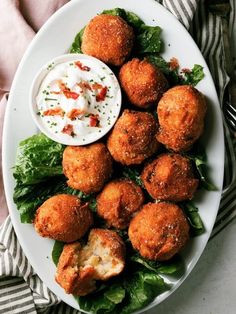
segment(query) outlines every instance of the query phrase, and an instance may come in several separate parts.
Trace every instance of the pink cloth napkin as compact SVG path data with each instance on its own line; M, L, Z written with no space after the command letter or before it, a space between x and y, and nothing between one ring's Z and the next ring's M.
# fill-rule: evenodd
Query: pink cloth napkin
M5 109L8 95L15 72L26 48L38 30L53 13L70 0L0 0L0 153L2 153L2 129ZM2 177L2 166L0 162L0 225L8 214L8 211L5 199Z

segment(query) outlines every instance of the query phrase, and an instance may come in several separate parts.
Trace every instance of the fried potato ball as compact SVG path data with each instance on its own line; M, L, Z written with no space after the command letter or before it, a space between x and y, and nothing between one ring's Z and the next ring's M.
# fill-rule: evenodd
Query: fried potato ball
M192 199L196 190L198 186L199 180L194 177L191 161L189 159L178 154L163 154L146 166L145 167L141 175L141 178L148 193L155 199L178 202Z
M204 119L206 111L206 103L204 97L198 90L191 86L187 85L183 85L181 86L176 86L168 90L161 99L158 104L157 111L160 127L157 136L158 141L164 144L168 148L176 152L183 152L189 150L195 141L199 138L203 131L204 125Z
M159 101L163 94L168 88L168 83L165 77L159 69L158 69L152 64L146 60L140 60L135 58L123 65L121 69L119 74L119 78L121 85L127 96L130 102L134 105L141 108L148 108Z
M147 158L154 154L158 149L159 145L155 137L157 130L157 124L154 118L150 113L127 110L124 110L123 114L118 120L109 136L107 145L110 152L113 158L118 162L124 165L129 165L140 164Z
M93 56L110 65L119 66L123 64L130 54L133 46L134 40L134 34L133 30L123 19L118 16L114 16L105 14L101 14L93 18L85 28L83 35L81 48L83 53Z
M64 289L66 293L71 294L82 296L87 294L91 292L96 288L95 284L95 280L94 278L96 275L95 269L91 266L87 266L82 268L79 267L79 255L82 248L79 242L75 242L73 243L65 245L59 259L55 279L58 284Z
M52 197L48 199L37 209L34 224L35 229L42 237L46 237L65 242L71 242L75 241L79 239L87 232L89 228L93 223L93 217L91 212L88 207L87 203L83 204L77 196L70 195L64 194L60 194Z
M143 206L143 207L132 220L129 227L128 234L133 247L145 258L157 261L163 261L168 260L181 250L189 238L189 225L180 207L174 204L163 202L158 203L149 203Z
M67 184L72 188L80 190L85 193L92 193L97 192L101 190L105 183L109 178L112 172L112 159L110 154L106 147L103 143L96 143L85 146L78 147L74 146L69 146L64 150L63 157L63 171L65 175L68 179Z
M119 179L110 182L106 185L100 194L97 198L97 211L98 215L105 219L108 224L109 225L119 229L123 229L128 227L130 221L134 213L138 211L144 201L143 193L141 188L132 181L127 179Z
M71 293L80 296L86 295L96 289L96 280L106 280L121 273L125 265L125 246L119 235L114 231L103 229L92 229L90 233L87 245L82 247L79 242L65 245L62 253L60 257L55 278L58 284L62 286L65 289L66 293Z

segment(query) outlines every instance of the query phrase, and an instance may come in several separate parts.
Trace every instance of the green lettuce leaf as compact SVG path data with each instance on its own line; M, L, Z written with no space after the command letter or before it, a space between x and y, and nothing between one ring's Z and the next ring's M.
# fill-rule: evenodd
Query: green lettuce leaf
M178 274L183 273L185 268L183 259L178 255L177 255L170 260L169 261L161 262L152 261L145 259L141 256L139 254L135 254L131 256L130 260L136 263L138 263L142 265L148 269L156 273L157 274L174 275Z
M138 171L136 169L128 167L124 167L122 174L125 177L133 181L138 185L142 187L143 187L143 183L140 177L140 175Z
M85 26L84 28L80 30L80 31L76 36L73 43L72 43L71 47L69 51L71 53L82 53L81 47L83 34L84 32Z
M161 28L158 26L152 26L142 25L140 28L138 35L136 37L135 47L135 51L139 54L152 53L158 53L160 52L162 47L161 32Z
M101 13L103 14L107 14L115 16L118 16L124 19L129 25L133 27L135 32L138 32L141 26L145 24L144 23L135 13L127 11L123 9L119 8L114 8L116 9L106 10L105 10Z
M29 184L35 184L47 180L48 178L60 175L63 173L62 166L62 156L65 146L61 144L55 142L44 135L45 134L40 133L20 142L17 152L16 160L16 164L13 171L13 175L16 180L18 184L28 185Z
M174 69L169 68L169 63L162 57L158 54L151 54L153 53L145 55L147 60L148 60L162 71L166 76L170 85L170 86L181 85L189 85L196 86L204 77L204 73L203 68L201 65L195 64L192 69L187 70L189 71L184 71L178 68Z
M100 14L105 14L109 15L118 16L124 19L126 16L126 11L124 9L120 8L115 8L113 9L105 10Z
M201 65L195 64L193 68L188 72L185 72L184 75L184 84L195 86L204 78L204 74L203 67Z
M217 190L216 186L212 183L208 177L208 176L207 156L205 150L201 145L198 145L194 147L191 152L186 154L186 156L194 162L200 181L200 186L209 191L213 191Z
M138 32L141 26L145 24L144 23L136 14L132 12L126 11L126 17L124 18L129 25L132 26L135 32Z
M124 314L129 314L142 308L151 302L152 302L155 297L160 294L169 289L169 287L159 275L145 268L140 269L140 270L133 272L125 277L124 286L126 291L126 295L121 307L119 313Z
M159 69L166 75L170 75L171 70L170 70L168 62L162 57L158 54L148 54L146 57L146 59L154 65Z
M82 310L100 314L107 313L115 314L116 313L129 314L136 310L139 310L148 304L159 294L169 289L169 287L159 275L144 268L141 268L135 271L131 270L120 276L113 284L108 282L104 284L100 290L87 296L81 297L75 297Z
M200 216L198 212L198 208L190 201L186 202L183 202L181 205L186 215L190 225L190 232L192 236L198 236L205 232L205 228Z
M82 310L91 312L92 313L97 313L101 314L106 313L115 313L115 310L116 306L122 302L125 296L125 290L120 283L116 282L112 284L104 283L101 288L96 291L96 292L84 297L75 297L80 306Z
M55 241L51 255L52 255L52 259L55 265L57 266L57 265L59 261L60 256L63 250L65 243L60 241Z
M113 284L108 290L104 292L104 296L109 300L115 304L117 304L121 303L125 296L125 289L123 288L118 284Z

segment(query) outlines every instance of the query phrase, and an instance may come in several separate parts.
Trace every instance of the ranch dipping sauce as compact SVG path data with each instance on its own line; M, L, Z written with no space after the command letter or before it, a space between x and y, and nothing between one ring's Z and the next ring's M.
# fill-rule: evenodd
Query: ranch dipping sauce
M35 80L32 90L32 96L33 114L35 120L42 132L56 141L68 145L83 145L88 144L97 140L103 136L111 129L118 117L121 105L121 93L119 84L113 72L102 62L90 56L79 54L68 54L55 59L44 68L42 72L46 73L40 81L41 72ZM35 87L39 83L39 88Z

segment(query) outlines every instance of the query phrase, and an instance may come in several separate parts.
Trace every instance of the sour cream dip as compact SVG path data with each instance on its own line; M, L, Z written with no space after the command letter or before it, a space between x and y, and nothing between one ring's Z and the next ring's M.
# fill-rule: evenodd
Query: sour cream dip
M48 63L39 72L34 80L30 93L30 100L31 110L34 120L41 131L53 140L66 145L85 145L96 141L102 137L112 128L118 117L121 106L121 92L119 84L116 77L107 65L95 58L84 54L67 54L56 58Z

